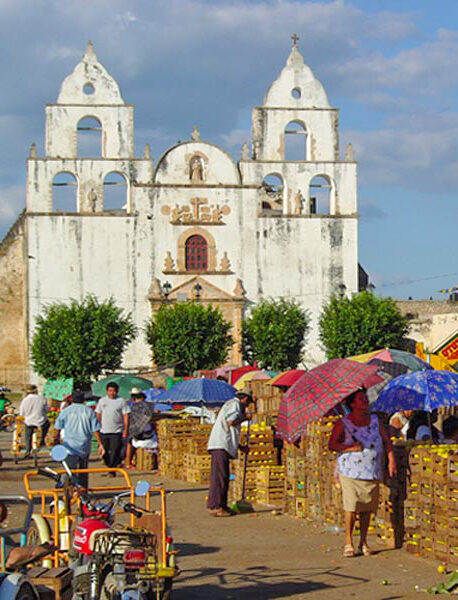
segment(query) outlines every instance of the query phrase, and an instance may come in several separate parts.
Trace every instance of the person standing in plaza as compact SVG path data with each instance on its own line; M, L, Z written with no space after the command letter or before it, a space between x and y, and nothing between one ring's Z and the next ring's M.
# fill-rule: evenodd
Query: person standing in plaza
M343 499L345 535L344 557L353 557L357 554L368 555L372 554L367 542L367 537L371 513L377 510L379 490L379 484L383 479L382 465L386 454L388 461L388 476L395 477L397 470L395 458L390 439L376 414L371 414L368 399L364 389L358 389L346 399L346 403L351 412L334 425L329 442L329 450L339 453L337 462L339 478ZM359 513L360 525L360 540L357 552L353 545L353 532L357 513Z
M228 507L229 466L230 460L236 458L238 449L246 452L248 448L240 446L240 430L242 422L250 419L251 415L246 413L247 406L254 401L249 390L244 390L237 392L236 397L226 402L221 409L213 426L208 443L207 448L211 455L211 469L207 508L212 516L219 517L232 516L232 512Z
M128 437L129 423L129 417L130 409L125 399L118 396L118 385L113 382L109 382L106 387L106 396L99 399L95 412L101 424L101 436L103 445L105 450L104 459L106 465L110 468L118 467L121 463L122 459L122 455L123 439ZM114 477L115 473L111 471L110 476Z
M73 391L70 404L62 410L58 416L54 427L57 433L65 429L65 439L62 443L70 453L66 460L70 469L87 469L91 447L92 436L94 435L98 443L99 455L103 456L105 452L100 433L100 424L93 410L85 405L85 399L84 392L80 391ZM86 488L88 487L88 473L76 474L76 479L80 485Z
M45 397L38 393L38 389L36 385L28 385L26 388L26 395L21 402L19 409L19 415L24 417L25 431L25 452L24 459L30 458L32 446L32 436L36 428L41 428L41 434L40 447L45 445L45 439L50 426L47 415L49 408Z

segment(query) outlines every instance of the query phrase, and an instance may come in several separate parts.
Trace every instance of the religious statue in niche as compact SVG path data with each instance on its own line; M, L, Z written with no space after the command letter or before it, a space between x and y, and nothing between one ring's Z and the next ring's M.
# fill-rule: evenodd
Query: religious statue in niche
M97 195L93 187L89 192L87 197L89 202L89 210L92 212L96 212L97 204Z
M302 213L303 199L302 194L300 190L297 190L297 191L294 197L294 214L297 215L301 215Z
M190 205L178 205L178 203L171 207L167 205L163 206L161 210L162 214L171 216L170 223L174 225L197 225L201 224L212 225L224 225L223 217L230 214L231 210L229 205L209 204L207 198L202 198L196 197L190 199Z
M203 163L200 157L195 156L191 159L190 164L190 179L192 183L200 183L204 181L203 172Z

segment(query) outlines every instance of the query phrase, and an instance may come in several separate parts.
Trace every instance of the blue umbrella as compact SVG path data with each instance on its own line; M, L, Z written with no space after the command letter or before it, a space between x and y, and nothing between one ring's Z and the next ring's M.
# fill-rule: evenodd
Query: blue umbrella
M162 403L185 404L221 404L234 397L237 391L234 387L221 380L210 379L206 378L195 378L178 383L168 390L163 391L155 400Z
M371 410L390 413L399 410L423 410L429 412L442 406L454 406L458 404L458 374L441 370L425 370L411 373L397 377L385 386L378 398L371 406Z

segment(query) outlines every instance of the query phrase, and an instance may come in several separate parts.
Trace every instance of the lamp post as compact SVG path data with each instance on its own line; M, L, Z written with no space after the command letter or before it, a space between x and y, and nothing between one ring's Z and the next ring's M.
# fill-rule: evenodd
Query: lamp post
M168 297L172 288L172 285L170 284L171 283L167 281L163 284L162 289L162 291L164 302L168 302Z
M374 293L376 286L372 283L370 281L366 287L366 291L368 291L370 293Z
M197 301L199 300L201 296L202 286L197 282L194 287L195 298Z

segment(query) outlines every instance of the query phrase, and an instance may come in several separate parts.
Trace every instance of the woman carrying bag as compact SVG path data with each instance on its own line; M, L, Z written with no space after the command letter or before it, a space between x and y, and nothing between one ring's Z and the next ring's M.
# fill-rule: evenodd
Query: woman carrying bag
M386 453L388 460L388 475L393 478L397 472L394 454L388 434L376 415L370 413L369 403L364 389L359 389L346 399L346 404L351 412L336 423L331 433L329 449L338 453L338 472L342 491L345 522L345 538L344 557L353 557L358 553L366 556L372 553L367 543L367 536L371 513L377 511L379 488L379 484L383 479L383 465ZM353 546L353 531L356 519L356 513L359 513L360 523L360 540L357 553Z

